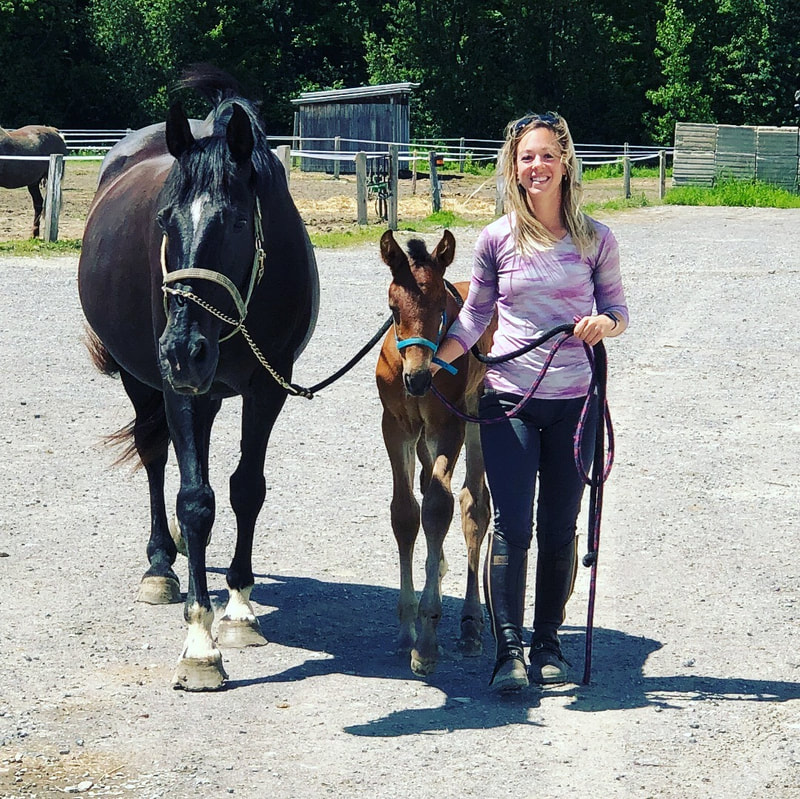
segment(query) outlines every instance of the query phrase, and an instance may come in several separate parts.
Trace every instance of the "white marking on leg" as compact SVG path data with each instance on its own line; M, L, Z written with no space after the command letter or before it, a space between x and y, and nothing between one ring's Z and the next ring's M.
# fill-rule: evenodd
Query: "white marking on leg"
M255 621L256 617L252 606L249 600L250 594L252 590L252 585L241 590L235 589L230 589L229 597L224 614L224 618L236 622L244 622L251 623Z
M220 654L213 641L211 630L212 623L214 616L213 611L204 608L197 603L188 610L188 631L183 651L182 658L199 659L220 659Z

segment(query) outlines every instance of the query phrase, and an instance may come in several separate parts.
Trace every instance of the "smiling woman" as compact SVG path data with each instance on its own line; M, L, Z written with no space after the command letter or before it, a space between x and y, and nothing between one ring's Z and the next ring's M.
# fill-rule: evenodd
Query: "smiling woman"
M481 442L495 515L485 568L485 594L497 646L491 688L499 693L522 689L531 681L542 684L567 682L568 665L562 655L558 635L573 586L577 564L576 527L584 486L576 461L587 471L601 402L595 394L584 348L599 345L603 338L618 336L627 326L628 312L620 276L618 248L611 230L582 213L575 150L566 121L555 114L531 114L509 124L501 157L510 212L484 229L476 246L472 278L466 302L436 354L440 360L451 362L470 349L498 314L490 357L509 355L558 325L575 322L574 332L554 358L549 372L548 352L540 347L488 367L479 412L483 420L508 418L503 422L481 425ZM528 554L533 532L532 510L538 481L536 596L529 666L526 673L522 636ZM574 444L579 420L584 422L583 448ZM540 377L535 397L523 400Z

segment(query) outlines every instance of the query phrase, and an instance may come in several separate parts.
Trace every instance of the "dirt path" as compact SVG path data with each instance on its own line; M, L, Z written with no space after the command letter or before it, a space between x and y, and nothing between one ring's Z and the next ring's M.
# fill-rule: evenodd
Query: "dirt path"
M610 404L616 432L616 461L605 495L592 685L573 684L499 700L486 693L491 656L460 661L454 648L464 573L463 543L455 519L446 547L451 570L445 579L444 658L432 677L418 680L393 653L398 570L388 515L390 479L379 430L379 405L372 377L373 356L313 401L290 399L274 433L267 470L268 499L257 528L254 601L270 646L225 654L229 689L212 695L188 695L168 687L185 631L180 606L154 608L133 602L145 561L147 506L144 476L110 470L112 454L96 445L99 436L126 423L131 415L119 383L93 373L83 347L73 259L0 259L0 365L4 379L0 400L0 627L4 657L0 696L0 797L52 797L68 792L117 797L437 797L705 798L746 797L792 799L800 794L800 573L793 545L799 526L800 443L795 359L800 343L797 327L799 211L655 208L609 218L620 240L633 326L610 346ZM307 386L328 375L385 319L386 269L372 249L317 251L323 287L320 323L295 377ZM221 600L233 536L226 485L237 451L236 402L222 410L214 435L212 477L219 501L216 531L209 550L211 588ZM582 673L588 571L581 569L563 640L577 680ZM451 280L467 276L474 231L460 230ZM185 561L177 565L185 588Z

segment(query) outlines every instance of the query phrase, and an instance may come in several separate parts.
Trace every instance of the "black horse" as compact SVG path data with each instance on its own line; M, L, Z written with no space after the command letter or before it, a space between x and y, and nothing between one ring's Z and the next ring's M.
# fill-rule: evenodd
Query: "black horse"
M96 364L106 373L118 373L135 410L135 421L116 437L128 443L127 455L141 459L149 480L151 529L147 552L150 565L140 585L139 600L154 603L180 601L179 581L172 567L177 553L165 510L164 477L170 440L174 446L180 473L176 520L188 553L189 584L183 612L190 629L172 684L188 690L217 689L227 676L212 635L213 611L207 588L205 553L216 511L208 466L211 426L224 398L242 396L241 459L230 479L230 498L237 522L237 547L227 573L229 599L217 631L219 645L241 646L264 643L249 597L254 581L251 562L254 527L265 497L264 465L269 434L289 392L293 364L311 335L316 321L319 291L316 264L308 236L289 193L283 166L271 151L254 103L240 96L233 79L210 67L194 68L185 75L180 86L196 89L214 103L206 121L188 120L179 104L171 107L166 124L148 128L124 138L106 157L85 229L79 267L79 295L90 330L90 347Z

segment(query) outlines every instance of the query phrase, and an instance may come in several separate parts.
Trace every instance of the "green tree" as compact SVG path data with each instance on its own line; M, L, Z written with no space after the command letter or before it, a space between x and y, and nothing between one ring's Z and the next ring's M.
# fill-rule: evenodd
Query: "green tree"
M656 23L657 43L656 54L661 63L662 83L657 88L647 91L646 95L657 109L655 117L651 121L653 136L656 142L665 143L672 141L676 121L713 122L712 103L707 84L700 76L704 74L705 65L699 57L700 49L696 35L699 25L690 20L678 0L664 0L664 17Z
M0 0L0 123L6 127L17 127L27 124L48 124L65 128L68 120L64 100L65 93L82 87L74 87L71 82L73 71L80 62L85 46L81 31L81 18L82 4L77 0Z

